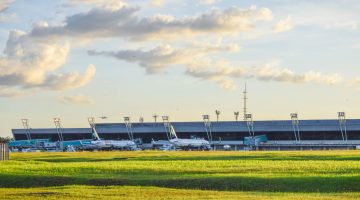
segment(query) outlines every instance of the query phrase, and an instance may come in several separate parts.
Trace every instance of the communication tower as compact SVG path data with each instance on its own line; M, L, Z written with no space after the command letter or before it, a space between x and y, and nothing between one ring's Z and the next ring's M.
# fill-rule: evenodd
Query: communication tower
M247 112L247 98L248 100L247 95L248 91L247 93L247 87L245 82L245 88L243 94L243 105L244 103L243 107L243 111L244 113L243 112L244 121L247 121L247 116L246 118Z

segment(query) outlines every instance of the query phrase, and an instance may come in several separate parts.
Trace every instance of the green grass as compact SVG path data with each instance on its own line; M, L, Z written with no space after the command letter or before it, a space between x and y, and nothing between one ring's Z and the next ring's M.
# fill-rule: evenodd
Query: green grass
M360 199L360 151L325 151L283 152L161 152L146 151L142 152L89 152L67 153L12 153L10 161L0 163L0 199L88 199L96 197L102 199L241 199Z

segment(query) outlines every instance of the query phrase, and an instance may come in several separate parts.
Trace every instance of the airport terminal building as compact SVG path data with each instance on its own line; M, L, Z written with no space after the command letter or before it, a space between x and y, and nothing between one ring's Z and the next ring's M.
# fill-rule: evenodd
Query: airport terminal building
M360 119L348 119L345 121L335 120L298 120L254 121L223 121L206 123L202 122L171 122L179 138L203 138L210 140L215 149L220 149L225 145L229 145L233 150L242 149L244 146L244 139L252 135L266 135L267 141L257 145L257 149L272 150L309 149L349 149L360 148ZM124 123L96 123L96 129L101 139L108 140L129 140L128 132L132 131L134 139L139 140L144 148L148 147L151 141L163 140L167 140L166 130L162 122L152 123L142 123ZM15 140L27 140L27 134L28 132L32 139L49 139L52 141L59 141L59 128L33 128L29 129L13 129L12 133ZM83 140L92 138L92 129L90 128L61 128L61 133L64 141L69 140Z

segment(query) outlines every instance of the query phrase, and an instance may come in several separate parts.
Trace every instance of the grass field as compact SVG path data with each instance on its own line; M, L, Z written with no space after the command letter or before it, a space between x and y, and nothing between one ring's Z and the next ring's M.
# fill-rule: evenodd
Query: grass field
M162 152L145 151L141 152L89 152L67 153L11 153L11 161L0 162L0 199L94 199L236 199L360 199L360 151L315 151L293 152Z

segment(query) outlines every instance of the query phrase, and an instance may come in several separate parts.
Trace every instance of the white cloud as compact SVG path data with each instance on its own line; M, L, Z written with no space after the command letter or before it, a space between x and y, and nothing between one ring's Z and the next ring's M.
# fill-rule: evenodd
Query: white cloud
M260 80L269 81L286 82L295 83L301 83L316 82L321 84L330 85L334 85L338 84L342 81L342 77L338 74L334 73L332 74L328 74L324 75L324 74L320 72L310 71L303 74L297 74L291 70L290 69L278 67L271 63L263 66L257 69L256 70L255 76Z
M68 16L62 24L57 26L50 26L45 22L35 24L29 34L20 31L16 32L10 37L5 50L5 57L0 59L0 86L28 88L44 88L54 90L61 90L84 86L92 79L95 73L95 67L90 65L83 76L77 72L61 74L53 73L64 64L70 48L68 43L61 42L67 37L79 39L119 37L133 41L158 40L181 39L201 35L220 37L227 34L236 35L246 31L253 30L259 21L269 21L273 19L272 11L267 8L260 8L252 7L245 9L234 7L222 10L214 8L210 11L194 16L179 18L167 15L156 15L145 17L139 15L140 7L130 5L121 1L81 0L67 0L70 5L96 5L87 11ZM337 74L324 74L319 72L311 71L302 74L298 74L289 69L270 64L258 67L235 67L230 63L222 61L214 61L210 58L210 54L222 52L232 52L240 50L237 44L229 45L224 45L220 42L210 43L196 43L177 48L169 44L165 44L149 49L128 49L117 51L107 51L89 50L88 55L98 55L111 57L128 62L136 63L145 69L147 73L159 73L171 66L184 66L186 75L203 80L207 80L219 83L223 89L234 89L236 80L240 78L290 83L303 83L314 82L322 84L333 85L340 83L342 78ZM293 27L292 18L289 16L271 27L274 32L290 31ZM154 0L150 2L161 7L164 1ZM202 0L203 3L213 4L216 0Z
M136 6L131 6L124 3L121 7L117 8L96 7L87 12L73 15L66 18L64 25L51 27L47 26L35 27L32 31L32 36L45 37L53 35L62 36L100 38L109 37L115 37L128 38L132 40L160 39L179 38L204 34L211 34L215 35L222 34L237 34L241 32L250 30L254 28L257 21L267 21L272 19L272 14L270 10L266 8L258 8L252 7L248 9L241 9L236 7L232 7L224 10L214 9L209 12L196 16L177 19L171 16L163 15L156 15L149 17L139 17L137 12L141 9Z
M188 48L177 49L168 44L164 45L158 46L149 50L144 50L140 49L134 50L124 50L113 52L115 51L97 51L93 50L89 51L89 55L100 55L112 57L129 62L137 63L141 66L145 68L147 73L155 73L163 71L167 67L171 65L186 65L195 60L198 60L211 53L215 53L219 51L236 51L240 48L235 44L225 45L219 44L194 44L187 47Z
M0 5L0 23L5 22L9 22L15 19L16 18L16 14L12 13L6 13L6 11L10 5L11 4L15 1L13 0L1 0Z
M247 76L247 72L245 68L240 67L238 68L232 67L229 63L225 62L219 62L221 61L215 62L207 61L203 60L205 61L190 63L186 68L186 74L192 77L197 78L203 80L212 81L217 83L224 89L231 90L236 88L233 78L244 78Z
M92 80L95 74L96 70L94 65L89 65L85 73L83 74L77 73L79 72L75 72L64 74L52 74L46 77L46 79L40 84L36 86L38 87L44 87L53 90L64 90L76 88L85 86L86 85Z
M16 30L9 33L9 37L4 50L4 55L0 57L0 88L1 86L3 91L22 90L36 88L41 88L51 90L62 90L84 86L86 84L91 80L95 72L95 66L90 65L87 71L83 76L76 72L64 74L60 74L56 71L65 64L70 48L69 43L64 40L57 38L34 38L25 32Z
M215 67L208 59L209 54L221 52L235 52L239 50L239 46L235 44L229 44L225 45L220 41L218 41L213 44L197 42L193 44L189 45L185 48L175 48L170 45L164 45L158 46L149 50L144 50L140 49L134 50L108 51L97 51L93 50L89 51L89 55L100 55L112 57L129 62L138 63L140 66L145 68L148 74L158 73L172 66L185 66L187 75L204 80L209 80L218 83L223 89L234 89L235 87L233 81L227 78L228 75L235 76L242 76L242 69L232 69L224 62L217 62Z
M281 32L285 32L290 30L293 29L294 25L293 24L291 16L289 16L286 18L281 20L276 24L272 27L272 30L277 33Z
M19 31L11 31L4 51L5 56L0 58L0 84L3 84L2 80L10 78L17 81L13 84L23 83L21 84L36 85L41 83L44 81L46 73L53 71L63 65L69 52L69 43L55 42L47 40L35 40L28 36L25 32Z
M266 64L262 66L258 67L235 67L228 63L224 62L204 62L202 63L195 63L191 65L187 66L186 74L196 78L218 82L222 88L227 89L232 89L236 88L234 81L238 79L256 79L262 81L282 82L287 83L301 84L313 82L321 84L330 85L335 85L341 83L342 79L341 75L335 74L323 74L319 72L310 71L306 73L302 74L297 74L291 70L286 68L282 68L277 66L273 63Z
M225 89L236 89L235 80L240 79L256 79L262 81L268 81L290 83L298 84L314 82L316 83L328 85L335 85L342 82L342 77L336 73L332 74L324 74L320 72L310 71L303 74L298 74L291 70L290 69L278 67L278 63L271 63L256 67L235 67L230 63L223 61L217 61L215 62L210 59L209 54L227 51L239 50L237 48L231 47L228 45L223 45L220 43L212 46L208 44L193 46L189 46L186 48L175 48L169 45L162 45L146 51L141 49L133 50L109 51L89 51L89 55L100 55L112 57L129 62L137 63L141 66L145 68L147 73L158 73L171 66L184 66L186 70L185 74L189 76L203 80L207 80L215 82Z
M58 98L59 101L65 104L71 104L82 105L93 104L94 102L91 98L81 94L77 95L69 96L63 96Z
M10 4L14 2L14 0L1 0L0 5L0 13L6 10L10 5Z

